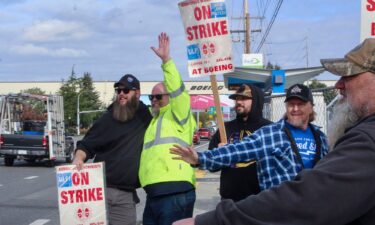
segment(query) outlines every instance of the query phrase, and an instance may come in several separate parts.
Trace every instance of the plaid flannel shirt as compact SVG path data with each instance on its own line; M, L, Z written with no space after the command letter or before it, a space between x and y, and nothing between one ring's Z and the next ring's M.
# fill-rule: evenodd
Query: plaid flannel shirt
M302 164L298 160L296 154L292 151L291 143L284 130L286 125L284 119L274 123L263 127L259 129L251 135L245 138L240 142L235 144L231 144L208 151L198 153L199 161L199 167L208 170L216 170L222 167L229 166L234 163L255 160L257 161L257 171L260 188L262 190L268 189L285 181L294 179L295 177L303 168ZM326 135L322 132L320 130L318 126L312 125L313 129L318 133L321 140L321 158L327 154L329 149L328 147Z

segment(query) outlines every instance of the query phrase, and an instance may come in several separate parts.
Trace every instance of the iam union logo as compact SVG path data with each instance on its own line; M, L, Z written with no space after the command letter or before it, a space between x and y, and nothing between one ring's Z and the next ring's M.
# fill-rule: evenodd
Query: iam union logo
M77 207L76 212L76 217L78 220L83 222L88 220L92 215L92 212L90 208L84 205L82 206Z
M201 53L202 51L203 55L207 55L208 56L214 54L216 52L216 48L215 44L211 42L206 42L208 43L203 43L201 46L202 50L201 48Z

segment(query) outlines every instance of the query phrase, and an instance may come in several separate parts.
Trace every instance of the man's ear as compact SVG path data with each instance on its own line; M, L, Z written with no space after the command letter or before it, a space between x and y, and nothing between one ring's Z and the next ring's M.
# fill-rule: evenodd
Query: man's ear
M141 94L140 90L136 90L135 93L137 99L138 99L139 101Z

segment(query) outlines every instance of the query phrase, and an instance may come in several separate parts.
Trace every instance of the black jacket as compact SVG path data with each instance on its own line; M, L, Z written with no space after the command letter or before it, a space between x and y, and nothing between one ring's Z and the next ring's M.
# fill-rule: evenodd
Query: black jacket
M85 151L87 155L87 159L95 157L94 162L99 162L104 161L105 163L107 186L130 191L134 190L140 186L138 176L139 165L145 132L152 117L148 108L142 101L139 106L139 107L133 119L126 122L121 122L114 119L112 115L112 107L109 107L108 111L96 121L82 140L77 143L77 148Z
M221 169L220 186L220 194L223 199L231 199L235 201L238 201L243 199L250 195L259 193L260 191L257 175L256 163L256 161L233 165L233 167L226 167ZM253 98L251 110L247 121L245 121L239 116L234 120L225 123L225 126L228 143L233 143L233 141L239 141L261 127L271 123L271 121L264 119L262 114L264 101L264 94L260 89L253 85L249 85L252 91ZM220 135L218 130L213 137L209 144L209 149L213 149L217 147L220 142Z
M266 190L255 196L251 196L237 203L227 200L222 202L217 206L216 210L196 217L196 225L210 224L253 225L262 225L266 224L281 225L374 225L375 223L375 113L359 122L358 124L346 131L344 135L337 141L332 151L325 157L318 162L314 168L301 171L294 181L287 181L276 187Z

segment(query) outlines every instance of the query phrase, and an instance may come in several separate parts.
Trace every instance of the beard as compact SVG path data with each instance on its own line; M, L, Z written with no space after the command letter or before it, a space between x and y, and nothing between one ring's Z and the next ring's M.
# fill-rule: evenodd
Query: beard
M155 108L157 107L153 108L152 107L151 113L153 117L155 117L159 116L160 110L160 108Z
M335 146L336 141L344 135L346 129L352 126L357 123L360 119L362 113L353 109L350 105L347 100L342 98L342 96L340 96L340 98L333 108L333 112L332 113L333 117L331 121L329 122L328 131L328 143L331 150L333 150L334 144Z
M139 105L139 101L137 99L135 95L133 95L125 105L120 105L117 99L113 105L113 117L117 120L121 122L125 122L131 120L134 116L137 110Z

